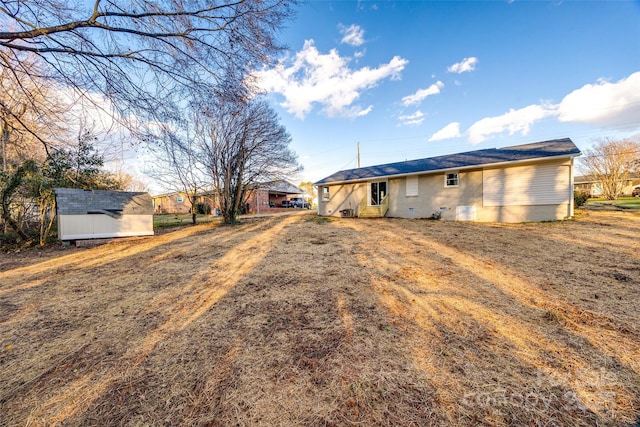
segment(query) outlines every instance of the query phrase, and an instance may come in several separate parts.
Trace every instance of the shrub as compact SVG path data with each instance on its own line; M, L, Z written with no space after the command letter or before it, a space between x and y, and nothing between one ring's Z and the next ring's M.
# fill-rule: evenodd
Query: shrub
M199 214L204 214L208 215L211 213L211 209L209 205L204 203L196 203L196 213Z
M17 244L20 240L18 235L14 232L9 232L5 234L1 233L0 234L0 247L6 246L13 245Z
M584 205L586 205L585 204L589 198L589 194L585 192L576 191L575 193L574 191L574 203L575 207L580 207Z

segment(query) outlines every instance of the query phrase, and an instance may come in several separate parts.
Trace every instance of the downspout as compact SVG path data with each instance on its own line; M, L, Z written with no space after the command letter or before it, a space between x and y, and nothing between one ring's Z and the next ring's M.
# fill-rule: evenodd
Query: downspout
M570 201L569 206L569 213L568 218L573 218L574 216L574 157L571 157L570 166L570 170L569 168L570 173L569 198Z

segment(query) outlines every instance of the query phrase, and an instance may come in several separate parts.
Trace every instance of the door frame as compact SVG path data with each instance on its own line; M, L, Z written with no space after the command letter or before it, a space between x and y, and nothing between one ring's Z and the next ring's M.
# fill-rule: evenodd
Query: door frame
M384 197L388 195L389 191L389 187L388 180L384 179L385 180L367 181L367 206L380 206L380 204L384 198ZM376 184L377 188L377 197L376 204L374 204L373 195L373 185ZM380 190L380 183L384 184L384 189L381 197Z

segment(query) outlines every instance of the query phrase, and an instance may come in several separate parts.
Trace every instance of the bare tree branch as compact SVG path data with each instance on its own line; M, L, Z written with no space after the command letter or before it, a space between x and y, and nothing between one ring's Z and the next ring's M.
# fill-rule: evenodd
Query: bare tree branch
M58 2L54 0L16 0L1 2L0 9L0 51L5 55L0 67L26 72L19 53L30 53L47 65L39 77L55 81L61 87L71 87L80 92L95 93L110 101L116 115L138 117L136 132L140 132L140 122L161 120L178 115L190 93L205 87L229 88L228 76L235 75L233 85L242 86L251 82L246 77L251 70L272 59L280 49L274 38L275 33L292 15L292 0L239 0L228 2L209 0L135 0L119 3L115 1L75 2Z
M215 187L219 192L221 212L226 223L234 223L249 190L257 188L260 183L277 179L285 179L298 170L297 157L289 148L291 138L288 132L279 122L277 115L265 102L254 100L248 103L234 103L223 99L214 105L204 105L199 109L203 112L198 119L198 149L201 160L204 164Z
M640 142L629 140L617 140L607 139L595 145L593 149L587 151L581 161L591 177L600 184L603 197L609 200L616 200L621 194L625 184L636 170L640 161Z

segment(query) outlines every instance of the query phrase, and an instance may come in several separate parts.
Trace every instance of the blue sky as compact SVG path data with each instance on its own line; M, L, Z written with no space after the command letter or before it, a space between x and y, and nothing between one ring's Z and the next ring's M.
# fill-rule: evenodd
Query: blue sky
M282 33L280 39L289 46L277 67L259 70L263 89L293 137L292 145L305 169L295 182L306 180L316 181L336 171L356 167L356 145L360 141L362 166L568 137L584 150L599 139L631 137L640 134L640 2L610 1L593 2L563 1L421 2L413 1L311 1L300 6L296 17Z

